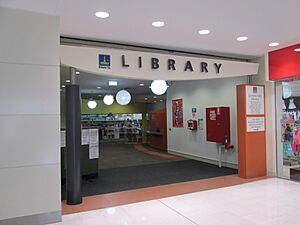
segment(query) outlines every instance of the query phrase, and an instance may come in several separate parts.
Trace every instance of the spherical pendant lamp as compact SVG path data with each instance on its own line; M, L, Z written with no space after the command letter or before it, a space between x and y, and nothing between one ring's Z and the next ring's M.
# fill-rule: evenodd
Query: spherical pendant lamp
M152 92L157 95L163 95L167 90L168 86L165 80L154 80L151 84L150 89L151 87Z
M91 99L92 100L89 100L87 104L88 106L88 108L93 109L95 109L97 105L97 102L95 100Z
M129 104L131 100L131 96L129 92L125 90L120 90L116 95L116 101L121 105L125 105Z
M109 105L113 104L114 100L114 96L110 94L108 94L104 96L103 100L104 104Z

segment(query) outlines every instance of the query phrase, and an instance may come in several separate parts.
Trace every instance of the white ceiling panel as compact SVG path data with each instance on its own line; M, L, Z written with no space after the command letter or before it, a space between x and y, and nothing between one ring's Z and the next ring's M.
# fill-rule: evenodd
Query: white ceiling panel
M61 17L61 35L74 37L149 46L179 50L208 53L249 58L260 56L269 51L295 44L300 42L300 31L299 27L300 15L300 0L250 0L246 1L236 0L228 0L224 1L218 0L154 0L150 1L142 0L49 0L0 0L0 5L4 6L57 15ZM98 19L94 14L98 11L106 11L110 13L110 17L106 19ZM165 26L161 28L155 28L151 26L152 22L158 20L165 21ZM212 33L202 36L197 33L202 29L209 29ZM242 42L236 41L237 36L247 36L249 40ZM271 42L280 42L279 46L274 48L267 46Z

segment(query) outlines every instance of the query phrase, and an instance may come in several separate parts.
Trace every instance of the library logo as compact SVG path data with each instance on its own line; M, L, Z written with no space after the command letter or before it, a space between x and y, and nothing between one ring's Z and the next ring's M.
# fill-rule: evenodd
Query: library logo
M110 55L99 54L98 58L99 64L99 68L106 69L110 69L111 66Z

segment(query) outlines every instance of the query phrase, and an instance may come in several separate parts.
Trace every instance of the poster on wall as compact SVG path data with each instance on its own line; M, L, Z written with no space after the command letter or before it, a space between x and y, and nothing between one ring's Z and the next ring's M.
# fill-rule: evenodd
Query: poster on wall
M177 100L172 100L172 115L173 127L183 127L183 99L175 99Z
M256 132L265 131L265 124L264 117L247 117L247 132Z
M262 86L246 86L246 114L249 115L264 115L264 87Z
M89 129L89 159L94 159L99 158L99 136L98 129Z

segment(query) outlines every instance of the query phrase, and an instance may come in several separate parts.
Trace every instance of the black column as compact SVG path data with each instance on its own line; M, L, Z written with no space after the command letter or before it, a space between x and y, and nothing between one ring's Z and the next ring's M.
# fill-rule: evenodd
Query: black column
M66 180L67 202L68 205L73 205L82 203L82 188L81 165L81 121L80 94L79 85L66 85L66 145L67 149L66 162Z

